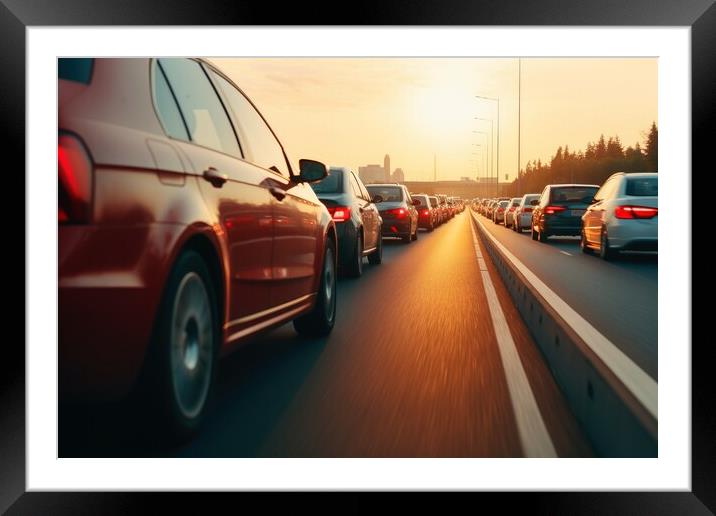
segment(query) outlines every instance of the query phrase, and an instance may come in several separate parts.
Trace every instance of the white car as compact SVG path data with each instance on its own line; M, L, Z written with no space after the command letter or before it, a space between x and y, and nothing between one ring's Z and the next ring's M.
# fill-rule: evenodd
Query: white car
M540 195L539 193L532 193L530 194L525 194L521 199L519 204L515 210L513 216L515 222L512 227L517 233L531 227L532 216L532 212L535 206L539 203Z
M505 227L509 228L513 227L514 223L514 214L516 209L519 205L521 198L517 197L511 199L506 210L504 220L503 222Z
M595 195L594 200L582 217L581 248L585 253L595 249L603 259L609 260L621 251L639 251L658 252L658 174L652 172L630 173L618 172L609 177Z

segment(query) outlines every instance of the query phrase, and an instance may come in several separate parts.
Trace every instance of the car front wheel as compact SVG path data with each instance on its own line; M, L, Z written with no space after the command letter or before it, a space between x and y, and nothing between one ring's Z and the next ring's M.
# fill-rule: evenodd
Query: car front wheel
M330 333L335 323L336 309L336 281L335 244L332 238L327 238L325 247L319 288L315 305L309 313L294 320L294 327L299 334L308 337L324 337Z

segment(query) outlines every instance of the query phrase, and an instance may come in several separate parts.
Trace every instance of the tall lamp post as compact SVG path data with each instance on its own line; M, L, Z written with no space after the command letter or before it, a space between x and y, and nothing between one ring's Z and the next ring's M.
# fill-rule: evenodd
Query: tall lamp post
M487 168L488 164L487 159L489 155L487 150L486 148L486 150L484 155L485 163L484 162L485 167L484 170L486 171L489 169ZM487 137L487 133L482 131L473 131L473 132L482 134L485 138L485 147L487 148ZM482 145L480 144L472 144L479 147Z
M500 171L499 166L500 150L499 152L500 129L499 103L499 97L495 98L477 95L474 97L485 100L497 101L497 169L495 190L496 192L496 197L499 196L499 173Z
M489 156L490 162L490 178L494 173L494 120L479 117L475 117L475 119L483 121L489 121L491 125L490 142L490 152ZM475 132L482 132L480 131L472 131Z

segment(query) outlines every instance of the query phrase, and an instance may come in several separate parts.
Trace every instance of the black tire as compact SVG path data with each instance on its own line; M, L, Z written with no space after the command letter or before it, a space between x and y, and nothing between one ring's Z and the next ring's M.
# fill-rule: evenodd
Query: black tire
M335 243L331 238L327 238L324 253L321 271L321 279L314 308L308 313L294 320L293 324L296 331L301 335L307 337L324 337L330 333L335 323L336 311L336 262ZM330 285L330 295L327 286Z
M417 241L418 239L418 235L419 229L417 223L416 225L415 232L412 238L412 240Z
M401 237L404 244L410 244L412 241L412 234L408 233L410 234L404 235L406 236Z
M600 243L599 255L603 260L608 261L614 259L617 253L612 249L610 248L608 238L607 232L602 228Z
M372 253L368 255L368 260L371 265L378 265L382 263L382 237L379 233L378 237L376 249Z
M544 229L538 233L538 241L542 243L546 243L549 237L549 236Z
M348 262L345 266L346 275L353 278L357 278L362 275L363 257L363 239L362 234L359 230L355 243L354 250Z
M169 275L160 305L152 340L140 383L146 418L142 423L153 429L153 433L167 443L182 443L197 432L206 416L214 390L221 332L217 296L208 267L199 253L189 249L181 254Z
M435 228L434 224L431 222L430 226L427 229L428 232L432 232Z
M531 225L531 230L530 228L531 234L532 241L533 240L538 240L538 233L535 231L534 226L535 225Z
M592 252L591 248L589 248L584 230L585 229L582 229L580 235L580 248L583 253L588 254L592 254Z

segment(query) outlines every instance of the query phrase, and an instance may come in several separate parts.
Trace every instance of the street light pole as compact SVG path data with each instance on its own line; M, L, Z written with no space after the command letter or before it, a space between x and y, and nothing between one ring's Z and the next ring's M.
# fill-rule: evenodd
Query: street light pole
M500 173L499 164L500 152L499 148L500 132L500 118L499 114L500 110L500 106L499 97L495 98L477 95L476 94L476 98L495 101L497 102L497 162L496 187L496 198L499 194L499 171Z
M521 186L521 153L520 155L521 147L521 58L518 58L518 186L518 195L520 195L522 191Z
M494 172L494 119L488 119L479 117L475 117L475 119L485 121L489 121L491 125L490 142L490 152L489 156L490 162L490 177Z
M485 145L487 148L487 133L483 131L474 131L472 132L478 133L484 135L485 139ZM485 171L487 168L487 157L488 155L486 150L485 155ZM476 144L472 144L475 145L480 146L482 145Z

